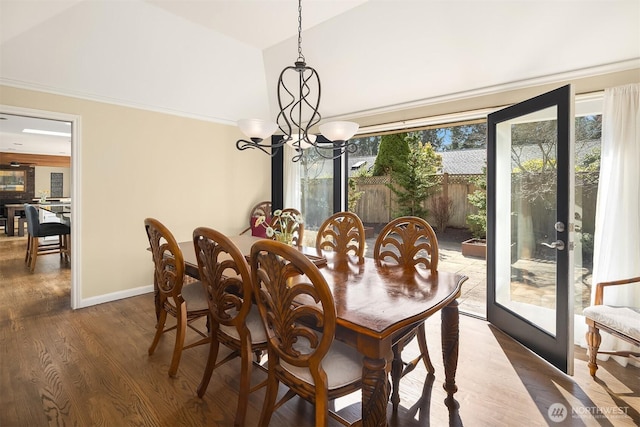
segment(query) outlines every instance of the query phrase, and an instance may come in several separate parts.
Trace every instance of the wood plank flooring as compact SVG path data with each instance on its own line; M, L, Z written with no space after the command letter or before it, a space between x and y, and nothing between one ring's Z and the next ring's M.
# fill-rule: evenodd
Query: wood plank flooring
M206 348L202 346L184 352L176 379L167 375L173 342L170 335L164 337L153 357L146 354L155 329L152 294L145 295L74 311L70 309L70 269L56 254L39 257L34 275L30 274L24 263L25 239L0 237L0 426L230 426L234 417L239 365L235 360L215 372L204 399L197 398L196 391L204 366ZM443 375L438 316L427 322L429 347L436 370L436 378L427 378L423 364L401 382L401 406L398 414L389 417L391 426L598 426L634 426L640 421L640 368L623 368L613 361L602 362L596 382L589 377L584 349L577 348L576 371L573 377L563 375L486 322L461 315L461 339L456 398L459 407L450 412L444 404ZM274 415L271 426L313 426L313 407L305 402L293 398ZM264 393L262 388L250 396L247 418L247 426L257 425ZM359 394L337 401L335 407L350 416L359 412ZM554 423L547 413L561 403L568 411L566 420ZM261 381L266 374L254 369L254 383Z

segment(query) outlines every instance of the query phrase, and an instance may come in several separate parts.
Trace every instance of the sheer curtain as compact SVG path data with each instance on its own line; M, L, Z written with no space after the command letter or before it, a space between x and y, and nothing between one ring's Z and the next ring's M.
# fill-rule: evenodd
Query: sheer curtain
M594 299L595 286L598 282L640 276L640 83L605 89L602 119L602 135L601 164L597 198L594 240L594 252L591 303ZM635 286L625 286L621 289L609 288L604 293L604 303L608 305L622 305L640 307L640 293ZM632 349L632 345L603 333L601 349ZM613 356L624 367L629 359ZM608 356L603 354L602 359L606 360Z
M284 187L283 208L294 208L301 212L301 183L300 162L293 162L292 159L296 153L295 149L288 144L284 144L284 156L283 175Z

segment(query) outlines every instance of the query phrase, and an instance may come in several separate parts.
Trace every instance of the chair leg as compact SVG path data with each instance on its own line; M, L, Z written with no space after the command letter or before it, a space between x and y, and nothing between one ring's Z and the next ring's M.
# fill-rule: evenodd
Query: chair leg
M30 261L29 266L30 272L33 272L35 268L37 256L38 254L39 238L37 237L31 237L32 241L31 240Z
M63 253L64 246L64 242L63 235L58 235L58 240L59 240L58 244L60 249L60 253L59 254L60 258L63 258L64 256L64 251Z
M252 367L252 359L251 344L249 336L246 334L241 337L242 344L241 347L241 371L239 389L238 401L234 426L243 426L245 421L246 412L248 404L248 397L250 390L250 383Z
M403 362L401 358L401 350L397 344L392 348L394 357L392 362L391 371L392 390L391 401L394 414L397 410L400 402L399 391L399 386L400 380L402 376L403 366Z
M25 263L29 263L31 244L31 236L29 233L27 241L27 247L25 257Z
M212 332L209 348L209 353L207 361L201 382L197 389L197 394L201 399L204 395L208 386L214 369L216 364L219 347L219 342L217 338L217 327L213 334Z
M156 348L162 334L163 334L167 316L167 312L163 309L158 315L158 319L156 325L156 332L154 338L150 347L148 350L148 354L151 355L153 354Z
M588 328L588 332L586 334L586 339L589 351L589 359L588 366L590 371L590 375L595 378L596 372L598 368L597 363L597 355L598 349L601 343L601 336L598 329L594 326L596 325L589 324Z
M61 236L62 237L61 250L61 254L64 254L65 259L66 257L67 262L70 262L70 234L66 234Z
M399 393L399 384L402 377L414 370L422 358L429 375L434 375L435 369L430 359L426 338L425 322L423 322L416 328L416 334L420 352L419 356L405 364L402 359L401 354L404 347L413 338L409 338L396 344L392 349L394 356L391 369L392 389L391 399L393 411L397 411L400 400Z
M426 340L426 336L425 323L423 322L418 329L417 336L419 347L421 352L421 356L429 374L434 374L435 370L430 358Z
M268 367L268 376L266 388L266 392L262 410L259 423L260 426L268 426L275 408L275 404L278 392L279 381L275 376L274 370L275 368L275 363L272 363L274 356L269 353L268 358L269 369Z
M173 377L176 375L180 361L185 340L187 323L187 313L186 304L183 300L177 308L177 320L176 337L171 364L169 370L169 375Z

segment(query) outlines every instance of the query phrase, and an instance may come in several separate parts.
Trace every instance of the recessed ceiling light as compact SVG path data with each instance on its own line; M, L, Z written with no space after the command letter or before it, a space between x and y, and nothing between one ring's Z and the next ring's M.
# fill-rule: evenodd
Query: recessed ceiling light
M72 133L66 132L58 132L42 130L32 129L23 129L23 133L40 134L44 135L57 136L70 137Z

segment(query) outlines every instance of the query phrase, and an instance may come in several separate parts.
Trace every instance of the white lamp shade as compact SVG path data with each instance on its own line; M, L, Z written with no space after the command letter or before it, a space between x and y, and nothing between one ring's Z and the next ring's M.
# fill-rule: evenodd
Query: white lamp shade
M289 140L287 142L290 146L295 147L297 147L293 144L300 140L300 148L304 150L310 147L315 143L317 136L313 134L309 134L307 135L308 139L309 142L305 141L302 134L293 134Z
M275 132L278 124L259 119L242 119L237 122L237 124L240 129L247 137L252 138L263 140L271 136Z
M358 124L354 122L342 121L334 121L332 122L328 122L321 125L319 127L320 132L330 141L345 141L349 139L355 135L359 128Z

